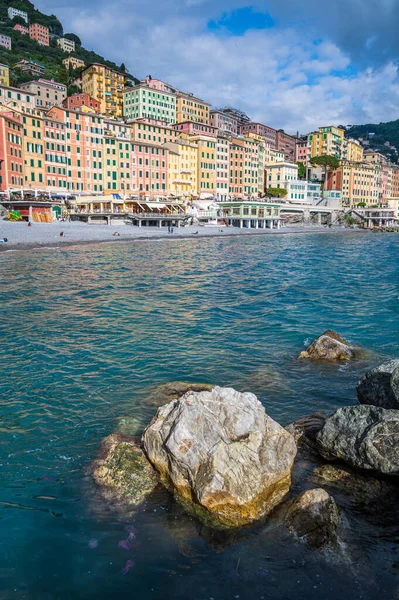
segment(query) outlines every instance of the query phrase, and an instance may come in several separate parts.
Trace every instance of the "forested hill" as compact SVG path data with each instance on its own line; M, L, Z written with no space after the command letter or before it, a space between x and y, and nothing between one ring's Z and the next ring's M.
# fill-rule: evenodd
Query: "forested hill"
M56 44L57 37L66 36L75 41L76 51L70 55L75 56L83 60L87 65L96 61L123 73L125 69L124 65L117 65L94 52L86 49L82 46L79 37L72 33L64 30L62 24L55 15L46 15L35 8L29 0L0 0L0 32L11 37L12 41L12 51L0 46L0 63L10 65L10 84L14 86L36 78L21 73L18 69L14 69L14 65L22 59L32 59L42 64L47 69L44 77L67 84L70 88L70 92L74 91L71 81L77 76L78 71L69 70L69 72L63 67L62 60L69 55L60 50ZM27 24L17 16L11 21L8 16L8 10L9 6L28 12L29 23L38 23L49 27L51 36L49 48L42 46L30 39L28 35L23 35L13 29L16 23ZM136 78L129 75L133 82L139 82Z
M399 120L377 124L354 125L346 128L346 136L358 139L362 138L365 149L369 148L377 150L389 157L394 163L398 163L399 139Z

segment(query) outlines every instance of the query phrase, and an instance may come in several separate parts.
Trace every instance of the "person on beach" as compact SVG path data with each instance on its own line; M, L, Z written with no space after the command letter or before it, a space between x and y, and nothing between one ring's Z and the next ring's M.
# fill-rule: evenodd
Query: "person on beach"
M64 233L63 231L60 233L60 237L64 237Z
M175 233L174 232L174 228L172 226L170 229L171 234Z
M30 226L31 228L32 224L29 220L28 225L29 228Z
M171 233L171 228L169 224L168 227L168 233Z

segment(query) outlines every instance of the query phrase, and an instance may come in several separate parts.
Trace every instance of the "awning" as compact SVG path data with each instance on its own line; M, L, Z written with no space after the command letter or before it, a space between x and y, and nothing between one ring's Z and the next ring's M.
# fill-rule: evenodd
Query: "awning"
M163 204L156 202L145 202L146 205L151 208L154 208L163 209L167 207Z
M121 198L119 199L113 199L111 200L112 204L123 204L124 202L125 201Z

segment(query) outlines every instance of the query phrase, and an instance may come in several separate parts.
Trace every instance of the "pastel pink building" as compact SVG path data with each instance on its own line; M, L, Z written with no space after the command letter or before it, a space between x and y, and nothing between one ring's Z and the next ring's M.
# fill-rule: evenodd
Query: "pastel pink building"
M140 194L149 196L166 195L168 182L168 150L157 145L144 142L137 143L132 141L131 146L131 185L132 191Z
M167 84L167 83L157 79L153 79L151 76L147 76L145 80L145 85L153 89L163 92L173 93L177 93L179 90L176 88Z
M308 158L308 143L307 138L303 140L297 140L296 144L295 161L296 162L301 162L306 166L307 166Z
M216 127L202 123L200 123L189 121L184 122L173 125L173 128L178 131L184 133L191 135L204 135L213 137L217 137L218 133L218 129Z
M29 27L22 26L21 24L16 24L13 29L20 32L23 35L28 35L29 33Z

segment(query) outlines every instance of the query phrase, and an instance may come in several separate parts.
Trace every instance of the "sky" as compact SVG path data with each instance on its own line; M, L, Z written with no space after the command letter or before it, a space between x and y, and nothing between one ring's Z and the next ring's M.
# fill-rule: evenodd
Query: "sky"
M56 14L63 24L65 32L74 32L80 37L84 46L119 64L123 62L132 74L140 79L149 74L204 99L216 107L233 106L245 111L252 119L292 133L306 133L322 125L374 123L399 119L399 38L397 31L399 20L399 0L275 0L247 2L240 0L36 0L35 5L46 14Z

